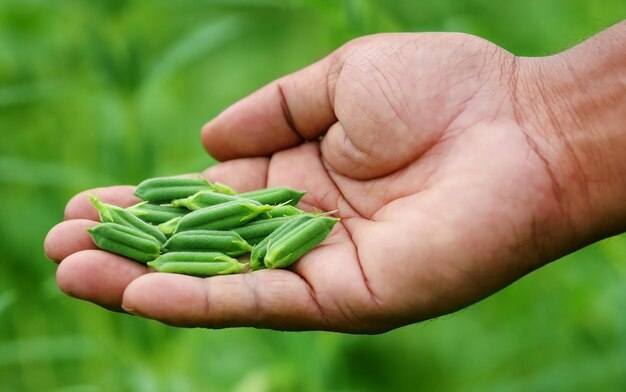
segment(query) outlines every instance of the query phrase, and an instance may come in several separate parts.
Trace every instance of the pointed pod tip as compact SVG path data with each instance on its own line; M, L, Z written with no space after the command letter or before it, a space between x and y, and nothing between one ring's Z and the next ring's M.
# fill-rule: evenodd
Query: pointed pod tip
M164 206L181 207L187 207L188 198L184 199L179 199L173 200L167 205Z
M311 214L317 215L323 217L335 218L330 215L337 213L338 211L339 210L335 210L327 211L325 212L316 208L314 212Z
M96 208L100 208L103 204L96 196L90 193L86 193L89 198L91 202Z
M248 264L248 268L251 272L252 271L263 269L264 266L263 266L261 261L255 258L251 258Z
M275 206L265 204L260 206L255 206L259 212L259 213L271 211L274 207Z
M230 257L226 255L221 255L219 256L215 256L215 260L227 263L229 263L233 262L233 259Z
M229 272L230 273L238 273L243 271L248 265L237 262L235 265L235 262Z
M95 196L91 194L89 194L89 197L92 203L96 209L101 212L107 209L110 205L103 202Z
M264 266L269 269L274 269L278 266L275 265L274 261L270 256L269 259L266 255L266 257L264 260Z

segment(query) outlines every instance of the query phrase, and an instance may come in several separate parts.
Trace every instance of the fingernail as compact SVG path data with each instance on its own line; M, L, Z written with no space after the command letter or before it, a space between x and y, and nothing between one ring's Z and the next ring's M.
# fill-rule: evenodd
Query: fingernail
M122 304L121 306L124 311L132 315L137 316L143 317L144 315L135 308L134 307Z

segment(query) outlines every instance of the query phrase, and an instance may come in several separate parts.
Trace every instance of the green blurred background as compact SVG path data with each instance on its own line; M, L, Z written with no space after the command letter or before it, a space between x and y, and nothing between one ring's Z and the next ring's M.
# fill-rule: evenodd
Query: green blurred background
M0 9L0 391L8 391L381 391L567 391L574 390L613 391L626 389L626 240L618 237L583 250L550 265L475 306L452 315L378 336L350 336L328 333L286 333L249 329L185 330L106 311L97 306L65 297L55 286L55 265L45 259L41 248L46 231L61 219L65 202L78 191L91 187L136 182L146 177L198 171L214 163L199 144L199 127L234 101L275 78L309 64L355 36L386 31L459 31L480 35L521 56L547 55L566 48L625 17L626 3L622 0L407 1L341 0L231 0L1 0Z

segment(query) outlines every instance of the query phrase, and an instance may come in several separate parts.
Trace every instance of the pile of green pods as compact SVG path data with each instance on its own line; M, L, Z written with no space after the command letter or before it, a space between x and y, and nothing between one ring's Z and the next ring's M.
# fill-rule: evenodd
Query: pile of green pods
M253 270L281 268L288 267L323 241L339 220L326 213L309 213L295 207L306 193L285 187L261 189L256 191L237 194L232 188L220 183L212 183L201 177L160 177L146 180L137 185L135 195L144 201L128 208L103 203L94 196L90 197L99 214L101 223L88 230L95 244L101 249L146 264L160 272L178 273L202 277L238 273Z

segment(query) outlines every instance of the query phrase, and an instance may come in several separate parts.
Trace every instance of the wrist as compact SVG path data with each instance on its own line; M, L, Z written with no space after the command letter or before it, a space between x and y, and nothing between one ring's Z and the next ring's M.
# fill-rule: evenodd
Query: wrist
M626 22L622 22L565 52L545 58L519 58L517 93L518 120L534 139L539 148L554 181L555 195L564 211L570 219L570 226L578 241L590 242L626 230Z

